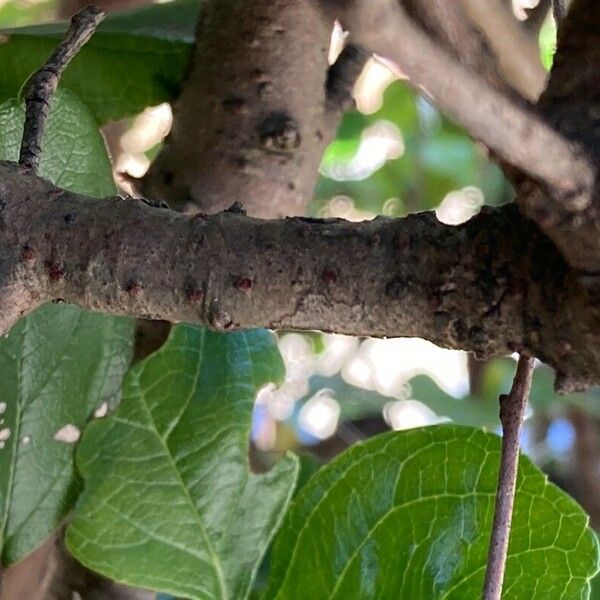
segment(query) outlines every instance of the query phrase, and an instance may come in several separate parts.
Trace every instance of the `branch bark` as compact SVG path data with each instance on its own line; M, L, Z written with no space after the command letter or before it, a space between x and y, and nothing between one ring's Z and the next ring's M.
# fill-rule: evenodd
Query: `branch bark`
M477 139L487 145L502 162L515 168L518 172L513 179L519 187L518 204L555 242L571 265L589 273L600 273L600 203L596 180L600 143L600 124L597 119L600 78L594 66L599 58L598 28L600 9L597 3L586 0L575 1L562 29L557 62L546 93L541 98L538 114L488 85L483 78L469 71L445 53L414 24L398 4L389 0L375 0L367 4L359 1L335 7L360 44L395 61L414 86L426 92L439 107ZM574 101L579 90L585 99L581 102Z
M537 41L527 34L507 8L500 0L488 0L484 3L477 0L461 0L461 4L469 18L484 34L498 62L499 67L507 81L526 99L533 102L537 100L545 87L547 74L541 62Z
M499 474L494 517L483 591L482 600L500 600L501 596L509 542L517 479L521 428L530 391L534 367L534 358L521 354L510 395L500 397L500 418L503 432Z
M469 71L441 50L409 19L400 6L387 0L377 0L367 5L360 3L344 13L348 21L355 38L361 45L395 61L409 78L412 84L430 96L439 108L468 130L470 134L490 148L497 156L545 186L560 204L577 206L581 201L581 192L590 190L595 172L588 159L577 152L571 143L530 111L498 91L493 89L478 75Z
M119 198L93 199L66 192L12 163L0 163L0 304L0 331L6 331L18 318L44 302L60 298L95 311L178 322L184 321L222 330L235 328L316 329L358 335L423 337L443 346L475 351L482 356L529 350L559 370L559 384L564 390L600 382L600 307L598 296L582 285L544 235L512 206L497 210L488 210L461 227L442 226L432 214L420 214L401 219L378 218L371 222L352 223L341 220L292 219L265 221L228 211L212 216L187 216L136 200Z
M198 26L197 42L188 78L174 107L174 121L172 130L155 162L141 183L141 191L146 198L165 200L172 208L180 210L189 204L206 213L220 210L242 197L249 214L262 217L275 217L303 214L313 191L323 150L335 134L343 107L328 101L326 93L327 51L333 22L324 20L308 0L254 0L250 2L235 0L208 0L204 4Z
M72 59L92 36L96 28L105 16L103 12L93 7L88 7L74 15L64 39L57 47L42 67L34 73L28 82L26 98L26 112L24 134L20 151L19 164L36 170L40 159L42 138L50 106L51 99L58 85L61 75Z

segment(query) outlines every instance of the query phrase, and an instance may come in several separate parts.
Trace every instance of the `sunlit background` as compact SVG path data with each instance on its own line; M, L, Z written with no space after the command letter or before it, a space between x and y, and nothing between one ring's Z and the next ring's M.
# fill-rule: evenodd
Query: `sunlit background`
M267 469L282 451L293 450L307 453L306 468L314 469L350 445L386 429L408 429L450 420L499 432L497 398L509 389L515 365L513 357L479 361L463 352L441 349L422 339L362 339L319 333L277 332L277 336L287 375L283 386L268 385L258 392L252 427L255 467ZM355 85L356 110L345 114L337 136L325 152L309 213L321 217L341 217L358 222L381 214L400 217L412 212L433 210L441 222L456 226L477 214L483 205L497 206L510 201L513 192L498 168L488 161L487 153L395 75L382 58L372 57ZM522 448L556 481L582 502L590 513L599 499L590 499L583 478L590 475L581 460L590 460L583 438L582 422L592 423L597 440L600 397L596 391L559 398L552 390L553 374L545 365L537 366ZM137 117L107 126L104 133L113 159L115 178L124 192L133 193L128 180L143 176L171 127L172 113L168 103L147 109ZM19 26L57 18L69 11L58 0L0 0L0 27ZM545 67L550 68L556 31L550 15L540 31L540 56ZM536 0L512 0L514 15L523 22ZM333 61L346 36L338 25L334 30L330 57ZM592 472L600 476L600 446L598 442ZM597 528L600 507L592 515Z

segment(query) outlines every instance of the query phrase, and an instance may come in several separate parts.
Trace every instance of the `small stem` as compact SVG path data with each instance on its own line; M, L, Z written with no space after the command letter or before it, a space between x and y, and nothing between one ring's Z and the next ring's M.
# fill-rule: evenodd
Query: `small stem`
M505 570L515 494L519 454L519 443L521 428L531 386L534 363L534 358L521 354L510 394L500 396L500 418L503 432L500 464L494 517L483 590L482 600L500 600Z
M83 9L73 16L70 26L63 40L41 68L30 77L25 98L26 104L26 115L19 159L19 164L35 171L39 165L41 153L41 142L49 110L51 99L58 85L61 75L71 60L91 37L99 23L103 20L105 13L92 6Z

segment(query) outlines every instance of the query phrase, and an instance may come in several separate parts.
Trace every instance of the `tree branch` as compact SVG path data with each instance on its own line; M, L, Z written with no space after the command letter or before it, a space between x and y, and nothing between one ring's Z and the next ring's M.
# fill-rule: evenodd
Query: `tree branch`
M428 93L439 107L492 150L502 163L517 168L512 178L519 189L517 201L523 210L555 242L571 265L589 273L600 274L600 211L596 178L600 144L598 97L600 78L594 66L598 60L598 24L600 20L600 5L589 0L575 0L563 27L555 66L547 91L540 100L539 117L531 110L491 87L479 76L468 71L434 44L407 16L397 3L386 0L375 0L369 3L359 2L336 7L358 43L396 61L414 85Z
M484 34L497 59L499 67L507 81L524 97L531 101L537 101L545 87L547 74L541 62L537 41L532 39L520 26L504 4L497 0L488 0L484 2L477 0L461 0L461 4L469 18Z
M27 84L25 125L20 152L19 163L28 168L37 169L40 160L42 136L44 131L52 97L58 85L61 75L72 59L93 34L97 26L103 19L106 14L94 7L87 7L74 15L64 39L57 47L45 63L30 79Z
M588 159L579 152L570 142L527 109L491 87L477 74L471 73L432 42L408 17L397 3L386 0L376 0L367 4L359 2L341 13L349 23L344 23L359 44L395 61L409 78L411 83L431 96L436 105L462 126L476 139L484 143L498 156L547 188L555 204L576 210L580 207L582 191L589 193L594 179L594 170Z
M182 91L174 106L173 127L157 158L141 182L141 192L147 198L165 201L175 210L191 205L204 212L215 212L242 198L249 214L266 218L303 214L314 189L323 152L335 134L343 108L326 91L328 45L333 21L327 23L307 0L278 2L270 0L207 0L203 3L198 24L196 45L188 77L182 84ZM330 90L337 87L330 76ZM199 119L198 115L209 115L208 119Z
M12 163L0 163L0 306L0 331L6 331L21 316L42 303L59 298L95 311L204 325L219 330L257 327L325 330L357 335L423 337L443 346L467 349L487 356L527 350L559 369L560 385L566 389L600 381L600 302L581 286L547 238L512 205L500 210L487 210L461 227L442 226L430 212L401 219L378 218L370 222L352 223L341 220L290 219L266 222L234 212L192 217L124 198L93 199L66 192Z
M503 432L499 474L494 517L484 584L482 600L500 600L501 596L510 534L517 478L521 428L531 387L535 359L526 355L520 356L512 388L509 395L500 397L500 418Z

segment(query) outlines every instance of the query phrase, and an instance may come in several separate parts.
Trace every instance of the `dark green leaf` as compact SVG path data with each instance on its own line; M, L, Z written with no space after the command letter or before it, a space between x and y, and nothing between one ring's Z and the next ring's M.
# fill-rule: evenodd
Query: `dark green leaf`
M286 457L265 475L254 475L248 471L247 448L253 402L257 389L271 381L282 381L283 367L272 335L264 330L220 335L188 326L178 326L162 349L132 369L126 378L123 401L115 415L87 428L78 453L78 463L87 485L74 520L67 533L67 545L77 559L90 568L119 581L193 599L245 599L254 574L293 492L298 467L296 458Z
M154 5L135 10L110 15L66 70L62 80L64 85L72 90L87 104L96 120L102 123L138 113L145 107L173 99L185 71L192 46L194 28L200 5L199 0L180 0L175 2ZM16 95L30 74L40 67L57 44L66 30L67 24L61 23L2 31L5 40L0 46L0 102Z
M47 305L19 322L0 343L0 400L7 405L1 416L0 430L11 432L0 451L0 547L2 551L2 563L11 564L29 553L51 534L72 506L80 489L73 462L75 444L55 439L55 435L67 425L82 429L95 411L104 403L115 404L131 352L132 328L129 320L94 315L66 305Z
M480 598L492 519L500 446L497 436L452 424L385 434L355 446L319 471L295 499L275 543L269 590L265 597L270 600L315 599L368 600L372 598L409 598L413 600L462 600ZM552 484L527 458L521 457L516 502L505 581L505 597L512 600L587 599L591 580L598 567L598 546L594 532L588 528L588 518L574 501Z

